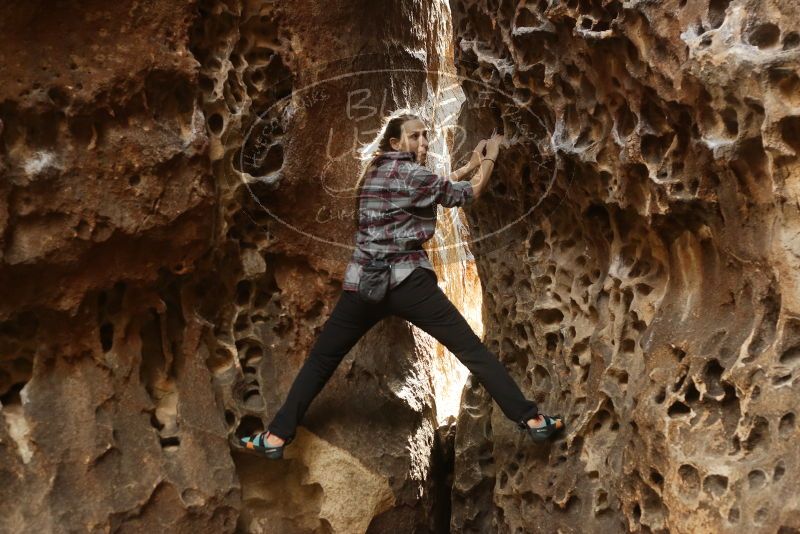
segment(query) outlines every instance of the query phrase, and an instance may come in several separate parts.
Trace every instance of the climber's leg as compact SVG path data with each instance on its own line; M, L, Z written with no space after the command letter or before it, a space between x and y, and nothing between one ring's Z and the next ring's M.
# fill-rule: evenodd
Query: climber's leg
M321 332L294 381L284 403L268 426L270 433L289 442L293 440L296 430L311 402L322 389L341 361L360 338L387 314L382 306L362 302L355 292L343 291L330 316L323 326Z
M435 274L427 268L416 268L399 286L389 293L389 308L392 314L402 317L420 328L438 340L462 362L487 390L506 416L523 429L527 426L527 420L538 416L537 404L525 397L504 366L484 345L458 310L438 286Z

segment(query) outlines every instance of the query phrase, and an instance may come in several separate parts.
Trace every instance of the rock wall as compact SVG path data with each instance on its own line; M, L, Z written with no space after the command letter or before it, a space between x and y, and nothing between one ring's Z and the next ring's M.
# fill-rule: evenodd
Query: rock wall
M792 2L740 0L478 2L257 2L244 0L29 3L0 7L0 238L0 530L12 532L444 532L542 532L798 532L800 503L793 491L800 460L795 449L800 325L797 230L800 138L800 9ZM467 210L468 232L457 210L441 211L442 237L430 249L443 285L480 332L470 293L482 285L485 340L544 412L564 414L570 431L554 444L536 445L522 437L472 378L463 391L457 426L442 415L448 392L459 383L459 365L423 334L398 319L385 320L356 345L311 408L284 462L268 462L230 450L237 437L263 427L276 411L337 299L352 237L352 186L359 168L353 149L373 137L383 112L420 105L434 129L441 173L498 125L508 137L489 193ZM467 239L476 260L463 247L444 249ZM462 79L452 83L453 55Z
M0 512L0 530L10 532L422 532L447 530L449 499L444 470L451 461L453 426L437 427L435 369L454 365L435 358L436 348L398 318L381 322L354 348L312 406L284 462L269 462L230 450L237 437L264 427L275 413L337 299L352 244L352 189L359 167L354 149L374 136L383 114L397 107L434 105L442 96L442 73L453 48L447 5L440 2L401 2L388 7L371 2L291 3L219 0L177 2L124 0L119 2L32 2L0 6L0 59L6 68L0 87Z
M468 100L458 122L476 136L486 136L496 125L504 130L510 146L501 152L489 193L467 211L483 291L485 339L544 412L565 415L568 433L549 446L524 442L479 386L466 388L457 427L451 532L797 532L800 527L800 502L794 489L800 462L796 446L800 328L798 249L800 154L800 7L791 2L734 0L473 2L452 0L457 62Z

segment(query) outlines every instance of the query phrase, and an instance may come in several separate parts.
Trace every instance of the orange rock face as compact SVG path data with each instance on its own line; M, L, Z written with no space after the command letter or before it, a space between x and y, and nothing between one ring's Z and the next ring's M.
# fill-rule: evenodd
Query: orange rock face
M359 170L357 147L373 138L384 114L398 107L429 106L442 92L441 72L452 45L447 7L441 3L401 4L387 10L373 2L299 3L206 1L178 3L135 1L9 5L0 8L0 55L5 72L0 87L0 481L0 530L11 532L365 532L447 529L444 440L452 439L452 426L437 432L434 346L416 343L413 329L397 318L383 322L352 350L308 413L284 461L272 463L231 450L238 437L264 427L276 412L336 300L353 242L352 188Z

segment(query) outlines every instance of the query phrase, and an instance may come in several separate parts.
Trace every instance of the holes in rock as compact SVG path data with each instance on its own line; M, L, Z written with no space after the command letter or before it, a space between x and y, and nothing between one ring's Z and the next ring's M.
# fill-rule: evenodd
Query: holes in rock
M546 325L560 324L564 318L564 314L560 310L553 308L548 309L540 309L535 311L534 315L535 319L542 323Z
M778 124L779 130L784 141L789 146L800 156L800 116L788 116L781 119Z
M733 108L728 107L723 110L720 114L724 125L726 130L729 135L734 137L738 134L739 128L738 124L738 120L736 112Z
M10 379L6 373L0 371L0 387L3 392L0 396L0 402L3 406L3 409L7 409L12 405L17 405L21 404L20 392L25 385L30 376L28 376L25 382L20 382L8 385Z
M689 414L692 410L682 402L676 401L668 408L668 415L671 417L677 417L683 415Z
M638 283L635 287L636 291L642 295L645 296L649 295L652 291L653 290L652 286L649 285L644 283ZM640 263L635 264L641 266Z
M234 413L230 410L225 410L224 414L225 418L226 424L230 427L234 426L236 421L236 417Z
M671 345L671 351L677 358L679 362L683 360L686 355L685 351L677 346ZM679 388L683 378L686 376L684 375L676 388L673 388L673 390L677 390Z
M246 312L243 312L238 315L234 325L234 330L237 332L241 332L247 329L250 325L249 317Z
M664 507L659 496L650 486L644 485L641 490L643 496L643 500L642 504L647 516L651 517L656 516L656 517L664 515Z
M768 72L770 83L776 85L782 96L787 99L787 104L793 104L800 101L800 78L794 70L782 67L772 67Z
M666 394L666 389L662 386L655 396L654 400L656 404L660 404L664 402Z
M270 301L272 296L268 291L258 290L256 294L252 304L254 308L264 308Z
M682 464L678 470L678 475L682 482L689 491L695 493L700 489L700 478L699 473L695 467L689 464Z
M686 378L686 369L682 370L681 374L677 381L673 384L672 389L673 393L679 391L683 384Z
M739 509L734 507L729 510L728 517L728 522L735 524L739 522L740 518L740 513Z
M657 132L669 132L659 138L662 144L668 138L670 139L666 144L667 148L674 135L671 131L665 112L659 104L661 100L655 90L649 88L645 88L643 99L641 106L641 119L653 129Z
M616 128L620 137L628 137L633 131L637 123L637 117L632 112L624 98L616 112Z
M725 12L731 0L710 0L709 5L707 19L711 29L719 28L723 23L725 19Z
M208 117L208 125L211 132L215 135L220 135L222 132L224 126L224 122L222 117L219 113L215 113Z
M573 493L568 499L563 508L564 512L570 512L576 508L579 513L580 507L580 499Z
M214 84L213 80L206 76L201 74L199 78L199 86L202 92L209 96L214 90Z
M736 406L738 412L738 397L734 386L726 383L722 386L725 394L722 400L722 406L728 409Z
M160 444L163 449L167 451L176 450L180 445L180 441L179 437L175 436L171 436L169 437L164 437L160 438Z
M506 486L508 481L508 477L507 473L503 471L503 472L500 473L499 485L500 489L504 489Z
M768 429L769 425L767 420L760 416L755 416L753 427L752 427L748 436L743 445L746 450L750 451L763 444L764 440L768 437Z
M236 303L241 306L245 306L249 304L250 299L252 291L252 285L250 281L246 280L242 280L237 284L236 291Z
M793 379L793 375L791 374L784 374L786 375L776 376L772 378L772 384L775 386L779 386L785 384Z
M785 465L783 460L779 460L776 465L773 472L773 482L777 482L781 480L785 473Z
M529 240L530 250L535 253L542 251L545 247L546 242L545 235L541 230L536 230L533 234Z
M664 480L662 475L656 469L652 468L650 470L650 480L659 487L663 487L663 482Z
M788 50L800 46L800 33L792 31L786 34L783 41L783 49Z
M250 366L254 366L258 364L261 360L263 353L261 347L257 346L253 346L248 348L245 354L244 359L246 365Z
M763 524L767 520L768 514L768 510L765 508L759 508L754 515L754 523L758 525Z
M716 359L712 359L707 363L703 372L703 380L706 386L708 396L715 397L723 393L724 393L721 383L721 376L724 371L724 369Z
M748 475L748 483L751 490L759 489L766 484L766 476L764 472L758 469L751 471Z
M257 417L249 415L245 415L241 420L239 425L235 433L236 437L241 438L264 430L263 422Z
M257 410L265 408L265 402L258 389L254 388L246 391L243 397L243 402L246 407L250 409Z
M792 411L783 415L780 420L779 425L779 435L783 438L789 437L793 433L795 429L795 415Z
M696 387L693 381L690 380L687 387L684 395L684 399L687 403L691 404L695 402L699 399L699 392Z
M591 428L593 432L596 432L602 428L606 421L611 420L611 414L605 409L601 409L596 413L595 417L595 421Z
M153 428L160 432L160 431L164 429L165 425L159 420L155 412L156 411L152 411L150 415L150 423Z
M537 364L534 368L532 374L534 383L539 390L549 389L550 379L550 375L546 369L542 366Z
M608 494L606 490L601 488L595 494L595 510L596 508L595 516L599 515L608 510Z
M103 352L108 352L112 348L113 342L114 329L113 324L109 322L104 322L100 327L100 339Z
M545 335L546 345L547 350L552 351L556 349L558 345L559 337L554 333L549 333Z
M747 41L748 43L761 49L773 47L778 43L780 36L780 29L775 24L769 23L758 24L747 36Z
M720 497L726 492L728 484L728 477L721 475L714 474L706 477L703 482L703 489L708 493L716 497Z

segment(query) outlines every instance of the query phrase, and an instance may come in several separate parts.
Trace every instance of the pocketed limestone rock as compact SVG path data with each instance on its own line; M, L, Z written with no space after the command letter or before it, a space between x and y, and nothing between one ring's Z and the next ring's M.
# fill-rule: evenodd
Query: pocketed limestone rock
M792 488L800 459L796 449L797 371L798 262L794 240L799 219L796 198L800 131L797 75L800 58L797 5L776 1L588 2L571 0L516 3L452 2L458 65L468 100L458 121L481 137L501 126L507 139L487 195L467 212L484 296L486 341L545 412L565 415L569 432L549 447L522 442L505 430L503 416L486 400L488 415L464 404L458 426L452 531L466 532L686 532L796 531L800 526L800 503Z

